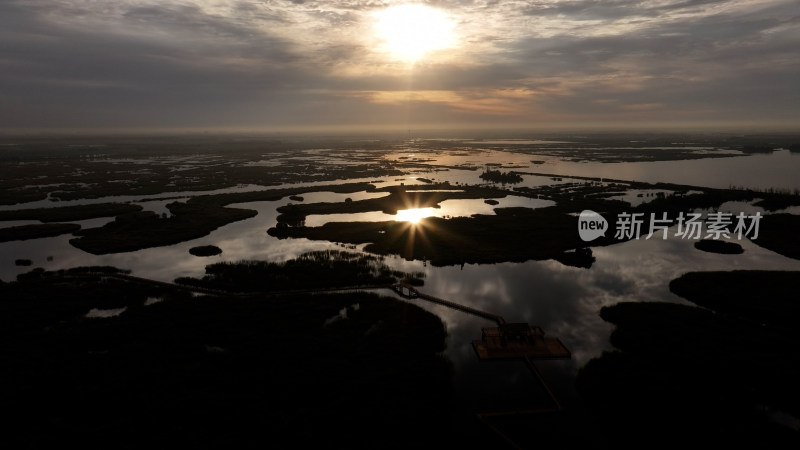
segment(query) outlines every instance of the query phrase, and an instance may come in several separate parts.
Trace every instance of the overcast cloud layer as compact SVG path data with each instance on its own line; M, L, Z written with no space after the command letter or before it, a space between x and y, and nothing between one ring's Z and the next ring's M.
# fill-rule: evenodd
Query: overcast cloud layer
M128 0L1 0L0 5L0 130L66 129L265 129L338 126L355 130L368 127L565 126L710 125L742 125L790 128L800 123L800 3L796 0L650 0L430 1L426 3L446 11L455 23L456 48L431 52L413 65L386 54L374 29L375 13L398 1L352 0L348 1Z

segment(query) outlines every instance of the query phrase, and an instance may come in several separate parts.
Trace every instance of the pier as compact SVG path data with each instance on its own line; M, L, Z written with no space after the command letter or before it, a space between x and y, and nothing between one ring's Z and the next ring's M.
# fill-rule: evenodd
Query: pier
M392 285L392 289L399 295L406 298L419 298L477 316L494 321L499 325L506 324L502 316L483 311L470 307L422 293L412 286L406 283L397 283Z
M532 326L527 323L507 323L502 316L422 293L414 287L406 283L397 283L390 286L400 296L411 299L421 299L496 322L498 326L482 328L481 340L473 340L472 345L478 358L482 360L493 360L510 359L523 361L553 405L509 410L478 412L476 415L479 420L513 448L521 449L520 445L502 429L494 423L493 418L512 416L521 416L554 413L559 413L565 409L534 363L535 359L571 359L571 353L558 338L546 337L544 332L540 327Z

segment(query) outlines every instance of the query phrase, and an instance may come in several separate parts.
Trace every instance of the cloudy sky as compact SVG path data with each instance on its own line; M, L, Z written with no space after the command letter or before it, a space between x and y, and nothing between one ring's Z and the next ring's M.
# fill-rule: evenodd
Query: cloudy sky
M796 0L540 0L536 1L432 0L408 9L403 1L354 0L332 1L295 0L0 0L0 130L264 130L404 128L525 127L533 128L735 126L800 129L800 2Z

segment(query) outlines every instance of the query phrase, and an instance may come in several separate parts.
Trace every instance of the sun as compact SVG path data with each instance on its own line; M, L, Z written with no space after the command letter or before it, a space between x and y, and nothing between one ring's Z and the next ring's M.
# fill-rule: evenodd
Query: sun
M423 57L426 53L436 50L446 49L454 46L455 40L453 30L455 24L444 11L421 4L403 4L389 7L377 13L375 25L377 35L381 41L381 48L396 58L412 63Z
M427 207L429 208L417 208L402 210L397 211L395 220L409 222L413 224L419 223L421 219L428 217L436 216L436 212L433 208Z

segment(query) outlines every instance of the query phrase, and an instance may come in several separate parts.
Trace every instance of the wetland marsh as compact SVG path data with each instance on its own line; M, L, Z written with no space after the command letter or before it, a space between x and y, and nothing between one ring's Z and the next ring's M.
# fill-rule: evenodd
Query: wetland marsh
M56 327L69 342L80 342L69 352L107 352L91 342L115 332L121 345L133 336L127 327L154 326L153 344L162 339L161 321L176 320L198 340L163 352L187 356L186 364L161 367L172 377L184 372L202 341L207 380L236 376L205 360L232 339L244 346L240 357L278 345L289 346L273 360L292 374L314 361L341 368L329 381L348 378L375 359L381 368L362 378L367 383L382 370L407 370L412 361L425 360L436 381L423 389L424 370L405 389L428 393L414 398L453 420L453 430L491 446L498 437L475 422L474 412L524 407L546 401L521 363L485 364L477 360L469 344L490 322L443 306L395 296L388 289L372 294L272 294L277 300L261 299L263 311L236 296L243 292L351 287L415 279L425 293L541 327L573 352L570 360L541 363L541 370L570 412L542 421L530 417L519 423L502 425L510 435L521 426L542 429L542 441L565 445L584 443L582 433L596 433L606 445L631 445L617 421L646 406L629 402L630 410L608 409L609 398L597 394L613 375L643 362L631 356L630 338L618 337L654 314L665 331L697 314L709 292L680 290L671 280L684 280L687 273L769 270L787 275L754 275L753 285L778 285L775 297L788 298L799 273L797 224L800 159L797 136L602 136L546 136L524 139L232 139L223 137L172 139L101 138L23 139L0 148L4 173L0 212L0 269L6 318L22 315L30 325L6 328L14 347L29 348L25 339L63 319L69 324ZM597 210L612 227L621 213L642 213L646 231L653 215L719 211L763 215L757 239L727 238L695 246L695 240L675 238L677 222L668 222L669 239L616 239L613 232L587 243L578 235L578 213ZM798 403L777 401L785 378L772 391L717 403L718 388L698 391L709 414L733 403L748 438L785 433L764 414L751 414L751 407L767 405L797 418ZM128 289L130 283L104 279L93 272L77 276L60 271L80 266L117 267L138 278L228 292L195 298L177 287L138 285L129 300L99 301L104 294ZM284 308L292 323L329 345L338 342L360 349L300 363L290 349L306 338L273 311ZM220 334L204 339L217 313L236 315L223 328L232 331L240 317L241 333L256 329L255 317L280 327L282 335L255 335L253 342ZM133 347L116 355L115 364L80 359L67 365L75 370L101 366L116 372L153 349ZM739 313L752 320L760 300L755 292L735 290L724 295L736 299ZM768 375L773 359L797 357L795 346L776 346L784 356L768 354L757 361ZM374 404L375 420L394 420L421 429L415 415L393 416ZM99 308L129 308L114 318L71 321ZM764 314L795 318L793 304L779 301ZM729 374L716 367L700 369L699 383L710 383ZM307 421L318 425L335 400L328 397ZM67 345L44 336L42 358ZM243 392L219 391L213 402L238 401ZM390 348L366 338L386 326ZM323 323L354 325L317 335ZM249 405L246 414L272 414L270 407ZM374 394L395 388L391 376L383 385L371 385ZM341 255L342 265L326 265L320 255ZM636 392L614 385L620 399L633 399ZM678 423L687 434L698 425L692 417ZM159 308L134 306L150 298L160 298ZM378 355L406 358L401 369ZM766 346L781 333L754 335ZM722 340L736 327L707 332ZM37 371L24 363L11 377ZM58 285L70 286L69 301L55 290ZM645 376L629 386L657 386ZM402 318L392 315L412 304L414 312ZM414 446L414 436L388 442ZM752 152L754 141L775 152ZM452 430L446 427L437 431L445 443ZM675 342L710 337L678 335ZM298 386L296 395L321 396ZM719 281L696 281L693 285L716 286ZM67 402L54 388L47 394ZM262 361L256 370L265 370L272 362ZM255 390L267 386L250 379ZM31 267L14 264L29 259ZM273 384L285 379L271 374ZM377 305L368 315L365 304ZM167 437L176 430L160 429Z

